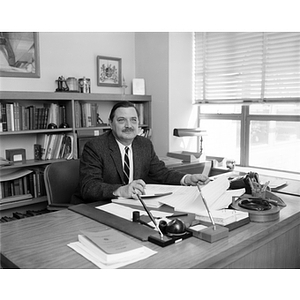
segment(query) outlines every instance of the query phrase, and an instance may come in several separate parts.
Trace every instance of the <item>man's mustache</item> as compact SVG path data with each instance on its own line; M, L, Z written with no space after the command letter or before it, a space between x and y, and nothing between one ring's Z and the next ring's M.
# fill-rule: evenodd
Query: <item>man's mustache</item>
M135 130L132 128L126 128L121 131L123 132L132 132Z

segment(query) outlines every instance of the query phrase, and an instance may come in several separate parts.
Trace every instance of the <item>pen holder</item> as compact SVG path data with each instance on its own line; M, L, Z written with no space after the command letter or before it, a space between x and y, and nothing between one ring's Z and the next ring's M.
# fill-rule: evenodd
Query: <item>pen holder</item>
M252 189L252 196L256 198L266 199L266 190L264 190L261 188L256 188Z

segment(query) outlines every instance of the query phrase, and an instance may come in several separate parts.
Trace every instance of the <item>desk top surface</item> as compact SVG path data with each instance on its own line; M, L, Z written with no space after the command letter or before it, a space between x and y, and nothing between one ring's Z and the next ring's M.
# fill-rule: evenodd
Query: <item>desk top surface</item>
M90 268L97 268L93 264L67 246L68 243L76 241L80 230L95 230L105 228L106 226L69 210L63 210L42 215L0 224L1 240L1 253L3 262L22 268L49 268L53 269ZM284 231L284 228L290 227L300 223L300 198L293 195L279 195L286 202L287 206L281 210L279 220L266 223L251 223L230 232L229 237L211 244L193 237L187 239L179 243L162 248L149 242L143 242L144 245L159 252L153 256L125 267L126 268L220 268L234 256L239 255L245 255L246 251L251 251L249 246L267 241L270 236L276 231Z

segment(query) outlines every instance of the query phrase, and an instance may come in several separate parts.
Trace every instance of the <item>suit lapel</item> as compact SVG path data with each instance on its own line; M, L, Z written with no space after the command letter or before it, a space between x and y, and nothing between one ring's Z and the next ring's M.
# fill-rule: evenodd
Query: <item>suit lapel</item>
M133 167L134 171L133 178L135 180L140 178L141 176L141 172L143 164L142 165L143 161L142 154L143 153L142 149L136 139L135 138L132 144L133 156Z
M123 175L122 160L120 152L119 147L112 133L108 136L108 138L110 153L111 156L113 161L114 161L115 167L120 177L122 182L123 182Z

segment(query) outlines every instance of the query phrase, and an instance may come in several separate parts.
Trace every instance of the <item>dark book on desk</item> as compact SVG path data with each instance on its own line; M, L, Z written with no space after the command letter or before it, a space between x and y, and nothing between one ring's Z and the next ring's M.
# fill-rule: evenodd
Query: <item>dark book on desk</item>
M82 234L78 235L79 242L103 262L106 264L111 264L126 261L142 254L144 250L142 245L138 243L121 233L113 229L108 229L103 231L93 232L82 231Z

